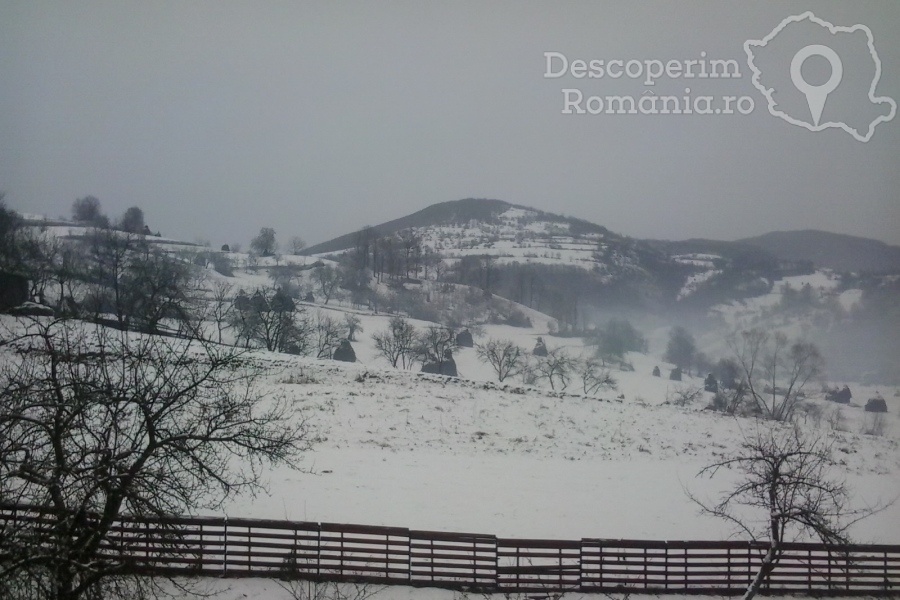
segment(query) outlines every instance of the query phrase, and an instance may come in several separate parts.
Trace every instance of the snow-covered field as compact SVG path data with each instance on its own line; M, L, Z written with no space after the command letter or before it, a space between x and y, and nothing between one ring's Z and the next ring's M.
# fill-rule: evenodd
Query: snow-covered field
M553 393L512 383L505 385L289 357L278 360L279 380L297 382L274 384L305 411L313 428L315 444L298 471L283 469L269 474L269 493L254 499L238 498L225 509L228 515L403 526L412 528L483 532L512 537L584 538L724 539L731 531L724 523L698 515L686 492L711 495L734 481L726 474L711 480L694 477L702 467L735 450L744 432L752 432L758 423L705 411L703 401L684 407L665 404L666 390L676 383L622 372L619 390L596 397ZM847 475L861 505L881 502L900 495L900 456L893 413L889 436L865 436L852 428L865 417L857 406L846 410L849 431L823 431L834 438L840 470ZM884 543L900 540L900 505L857 525L857 539ZM460 364L472 352L468 348L460 353Z
M583 538L724 539L734 532L724 523L701 515L685 493L712 496L734 481L724 472L712 480L695 477L700 468L737 449L743 434L759 426L753 419L738 419L705 410L711 395L706 393L686 407L673 404L678 391L702 387L702 378L686 377L682 383L649 375L657 364L666 375L671 367L657 356L631 353L627 356L635 371L612 371L618 387L586 398L577 379L563 392L526 386L517 380L498 384L490 367L479 360L473 348L462 348L454 355L461 378L453 379L394 369L377 353L371 335L386 328L391 315L360 311L334 300L328 306L306 307L336 316L351 310L362 320L363 331L353 344L359 362L353 365L282 355L268 355L278 371L269 384L294 399L310 419L316 444L296 470L284 469L268 474L269 494L234 500L224 510L232 516L357 523L452 531L471 531L513 537ZM813 396L826 418L804 424L833 439L838 471L848 478L860 506L875 505L900 496L900 397L894 389L878 388L889 404L883 436L862 434L871 415L860 407L876 389L854 386L854 402L832 418L838 406ZM592 350L579 338L559 338L548 334L549 319L531 311L532 329L486 324L475 340L510 339L529 351L541 335L549 348L564 347L569 354L587 356ZM853 532L859 541L892 543L900 540L900 504L856 525ZM821 289L831 284L826 274L790 280L795 289L808 282ZM776 293L744 304L741 311L759 310L779 300ZM234 284L251 288L254 282L240 272ZM429 324L413 320L418 328Z

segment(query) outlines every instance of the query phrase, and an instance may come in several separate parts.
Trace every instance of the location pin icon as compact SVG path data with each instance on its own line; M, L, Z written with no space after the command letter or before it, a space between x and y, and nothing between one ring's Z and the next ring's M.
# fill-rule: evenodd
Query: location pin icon
M793 58L790 69L791 78L796 88L806 96L810 110L815 126L818 126L828 94L832 92L840 84L843 73L842 61L835 51L824 45L813 44L805 47L798 51ZM801 69L804 61L812 56L822 56L831 64L831 75L827 82L818 86L807 83L802 76Z

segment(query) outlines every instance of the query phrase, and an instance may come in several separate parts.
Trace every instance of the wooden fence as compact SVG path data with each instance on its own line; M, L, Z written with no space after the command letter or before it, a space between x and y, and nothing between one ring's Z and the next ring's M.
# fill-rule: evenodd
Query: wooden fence
M175 517L167 518L125 518L118 520L105 540L101 553L111 561L122 562L139 573L195 576L291 578L469 589L487 592L532 593L568 591L591 592L687 593L734 594L742 592L759 569L768 546L763 543L725 541L657 541L590 539L575 540L509 539L480 534L436 532L373 526L212 517ZM787 543L777 565L765 580L763 591L775 594L900 595L900 545L833 545ZM52 521L47 515L20 507L0 507L0 534L14 534L15 528L41 528Z

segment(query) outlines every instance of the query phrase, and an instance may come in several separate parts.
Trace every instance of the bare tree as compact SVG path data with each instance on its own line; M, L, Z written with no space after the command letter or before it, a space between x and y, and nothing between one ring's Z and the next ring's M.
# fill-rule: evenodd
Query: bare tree
M347 333L346 339L351 342L356 341L355 337L356 333L361 333L364 331L359 317L352 313L345 313L344 318L344 323Z
M746 384L748 399L765 418L778 421L789 421L802 400L802 390L809 381L821 373L823 361L816 345L806 342L792 342L780 331L774 334L758 329L750 329L730 338L729 344L740 367L742 379Z
M36 590L39 597L61 600L104 597L114 589L125 597L135 597L141 584L129 576L129 566L114 551L123 539L109 534L121 515L160 516L218 507L233 494L259 489L261 469L270 464L292 464L306 446L307 426L284 398L262 393L256 383L264 369L233 347L179 338L141 335L82 323L36 321L3 334L7 342L0 371L0 502L28 506L39 518L6 520L0 533L0 581L14 581L24 589Z
M390 320L388 330L373 334L373 339L377 350L394 368L401 367L405 369L412 368L417 359L416 349L417 345L417 335L414 326L401 317L394 317Z
M325 359L330 359L339 346L342 339L343 339L341 326L338 321L322 311L317 311L312 328L315 339L315 344L316 358Z
M340 271L329 265L324 265L314 270L314 278L326 306L337 289L341 282Z
M223 343L223 333L228 324L233 318L233 312L235 309L232 297L234 286L227 282L219 280L213 282L209 300L206 304L207 310L207 316L212 320L216 327L217 337L217 343Z
M301 237L297 236L292 236L289 240L288 244L290 253L294 255L300 255L306 247L306 243Z
M136 236L106 229L92 229L83 239L87 253L85 278L90 284L84 303L94 321L108 320L108 315L113 315L119 329L128 329L131 325L130 299L128 294L129 270L133 257L146 242Z
M292 354L307 355L311 346L311 325L304 309L296 307L292 299L285 294L281 288L270 286L257 289L251 297L239 295L235 298L234 309L231 314L231 324L237 333L238 340L243 338L247 345L254 343L270 351L287 352Z
M439 325L430 325L419 335L418 346L418 351L419 357L422 362L431 362L437 364L439 368L443 365L445 360L458 348L455 334L452 329Z
M137 329L153 333L159 332L164 320L177 324L179 328L192 327L197 310L196 306L199 296L200 272L189 262L145 243L138 243L127 265L123 282L122 304L121 309L129 320L137 325Z
M700 512L726 520L754 540L767 540L768 549L761 566L744 594L744 600L750 600L759 590L766 577L776 566L781 556L783 544L800 536L817 538L824 543L849 543L847 531L850 525L885 508L855 510L850 507L851 492L843 480L832 477L829 472L833 464L830 443L823 438L804 436L798 426L758 427L754 435L745 437L738 452L704 468L698 475L712 476L722 469L734 470L741 474L741 480L715 503L705 502L688 493L689 497L702 508Z
M500 340L491 338L483 344L476 344L476 355L491 366L498 377L498 381L502 382L507 378L519 375L522 371L524 364L525 350L509 340Z
M164 320L171 320L180 327L190 326L193 318L199 278L198 271L190 261L148 244L141 236L110 230L97 230L90 231L84 240L87 251L86 270L79 276L90 283L84 304L96 322L108 322L111 314L118 328L158 332Z

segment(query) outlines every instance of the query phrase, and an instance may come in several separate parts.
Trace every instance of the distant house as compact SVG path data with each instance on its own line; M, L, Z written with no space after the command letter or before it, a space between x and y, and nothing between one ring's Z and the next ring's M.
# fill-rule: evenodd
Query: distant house
M0 311L7 311L11 308L18 306L29 300L29 286L28 279L21 275L0 271Z

